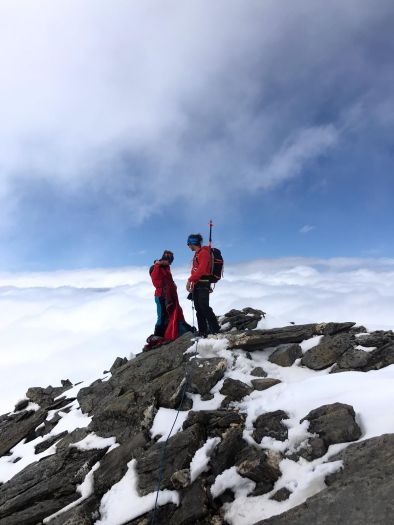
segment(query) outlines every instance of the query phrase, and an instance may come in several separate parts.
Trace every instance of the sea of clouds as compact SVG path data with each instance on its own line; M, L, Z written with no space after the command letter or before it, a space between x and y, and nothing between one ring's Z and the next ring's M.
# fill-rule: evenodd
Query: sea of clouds
M0 373L1 380L0 413L9 412L30 386L58 386L61 379L70 379L73 383L84 380L94 380L110 367L116 356L128 356L140 352L147 336L152 333L155 321L155 308L152 286L145 266L115 269L104 269L34 273L0 274ZM320 259L290 258L274 260L260 260L226 267L224 280L218 284L211 301L216 313L223 314L232 308L257 307L267 312L266 327L280 326L293 322L355 321L373 329L394 329L392 307L394 300L394 259ZM192 322L191 302L187 301L184 285L188 274L187 268L174 268L173 273L178 286L179 297L188 321Z

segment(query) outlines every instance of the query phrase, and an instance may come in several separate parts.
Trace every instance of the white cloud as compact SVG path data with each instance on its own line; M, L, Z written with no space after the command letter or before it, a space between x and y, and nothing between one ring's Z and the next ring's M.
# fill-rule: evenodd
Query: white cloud
M301 229L300 227L299 233L305 234L310 232L316 229L316 226L307 224L308 225L304 225Z
M146 268L126 268L114 270L92 270L35 274L0 274L0 306L2 314L0 320L0 375L2 382L0 412L12 409L13 405L30 386L60 385L60 379L69 378L72 382L94 379L111 366L116 356L127 356L140 351L147 336L152 333L155 321L155 308L152 288ZM231 309L249 306L260 308L268 313L267 326L280 326L289 322L354 321L372 328L393 328L392 309L394 297L394 259L295 259L263 260L226 267L224 280L218 284L211 300L216 313L222 314ZM180 268L174 274L178 283L179 296L188 322L192 321L190 302L186 300L184 286L188 270Z

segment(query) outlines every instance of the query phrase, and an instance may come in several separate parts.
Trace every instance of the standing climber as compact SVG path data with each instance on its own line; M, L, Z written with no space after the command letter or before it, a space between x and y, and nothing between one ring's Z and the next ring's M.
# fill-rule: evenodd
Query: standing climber
M150 270L150 274L155 290L155 299L157 310L157 321L155 326L154 335L157 337L147 342L159 343L162 338L166 341L174 340L181 335L188 331L191 331L191 326L185 322L182 309L179 303L177 292L177 288L172 276L170 267L174 259L172 251L166 250L160 259L155 261Z
M198 335L205 337L209 334L217 334L220 329L216 316L209 304L209 298L211 291L212 260L211 249L209 246L202 246L203 237L199 234L190 234L187 240L187 244L194 253L191 274L187 282L186 288L190 293L195 306L198 325Z

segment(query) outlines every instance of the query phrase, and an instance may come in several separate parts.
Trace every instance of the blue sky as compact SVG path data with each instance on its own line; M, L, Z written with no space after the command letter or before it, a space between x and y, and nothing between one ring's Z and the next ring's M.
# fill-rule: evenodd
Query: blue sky
M5 73L0 88L0 270L38 270L148 264L166 248L174 249L177 264L191 260L184 240L191 231L205 233L210 217L215 221L215 238L228 262L291 256L342 257L394 257L392 242L394 179L394 72L392 67L394 6L390 1L325 2L312 0L275 2L220 0L214 3L200 0L174 1L120 2L115 10L102 0L43 2L39 12L25 0L1 3L0 68Z

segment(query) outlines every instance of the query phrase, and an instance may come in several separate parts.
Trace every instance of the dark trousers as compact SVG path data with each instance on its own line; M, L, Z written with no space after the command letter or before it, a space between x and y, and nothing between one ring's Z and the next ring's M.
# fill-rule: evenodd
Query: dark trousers
M196 311L199 332L202 335L210 333L219 333L220 327L216 317L212 309L209 305L210 285L196 283L193 293L193 299Z

